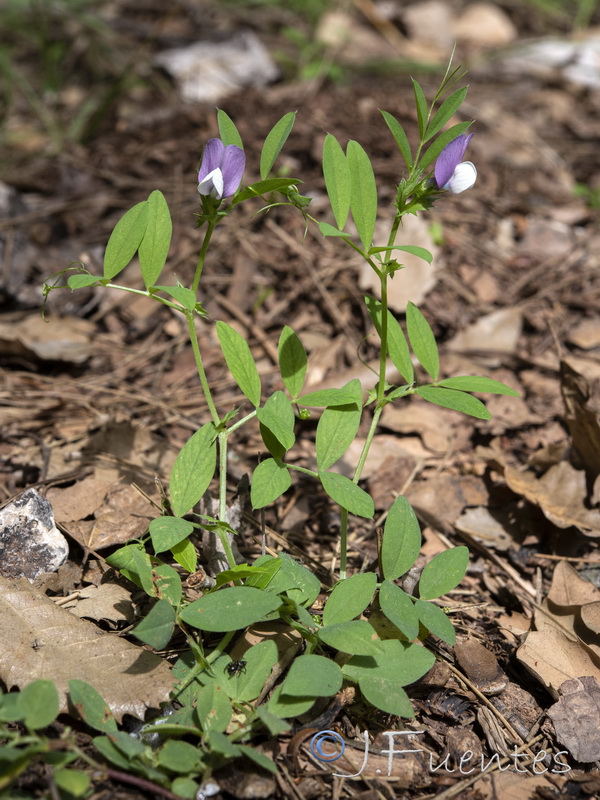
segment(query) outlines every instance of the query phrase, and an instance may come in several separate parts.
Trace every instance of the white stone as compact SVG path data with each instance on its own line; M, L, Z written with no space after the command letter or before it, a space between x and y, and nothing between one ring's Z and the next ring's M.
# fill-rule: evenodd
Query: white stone
M56 527L52 507L49 502L33 489L25 491L17 500L10 503L0 511L0 575L7 578L27 577L30 581L41 574L56 571L68 558L68 544L65 538Z

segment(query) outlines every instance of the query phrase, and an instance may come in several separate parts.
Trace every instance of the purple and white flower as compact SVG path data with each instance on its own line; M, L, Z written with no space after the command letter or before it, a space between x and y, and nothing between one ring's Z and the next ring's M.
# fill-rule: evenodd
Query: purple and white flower
M240 186L241 181L245 167L245 155L243 150L234 144L225 146L219 138L212 138L206 143L198 176L198 192L204 196L211 196L218 200L232 196Z
M472 162L462 160L469 142L474 134L462 134L445 146L439 155L435 164L434 175L439 190L446 190L454 194L460 193L470 188L475 184L477 176L477 170Z

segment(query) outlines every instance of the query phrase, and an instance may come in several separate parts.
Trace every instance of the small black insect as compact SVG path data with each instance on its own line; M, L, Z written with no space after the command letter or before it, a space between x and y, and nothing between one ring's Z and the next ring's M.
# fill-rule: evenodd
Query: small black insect
M233 660L227 664L226 669L227 672L230 677L236 674L238 674L246 671L246 667L247 663L245 660Z

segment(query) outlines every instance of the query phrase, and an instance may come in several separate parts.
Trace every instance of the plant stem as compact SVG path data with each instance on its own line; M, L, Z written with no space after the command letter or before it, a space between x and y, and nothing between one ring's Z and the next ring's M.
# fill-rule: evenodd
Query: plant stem
M195 327L194 313L191 311L186 311L186 316L188 327L188 332L194 356L196 366L202 388L214 425L218 426L220 421L212 396L204 368Z
M380 343L379 376L377 390L377 402L371 423L353 478L353 483L358 483L367 458L382 411L385 394L385 385L388 344L388 321L387 317L388 309L388 274L385 268L379 269L367 259L379 278L381 291L381 328ZM341 508L340 548L340 580L346 579L347 556L348 510ZM394 219L387 246L391 248L394 244L401 220L401 216L399 213Z
M228 431L220 431L218 436L219 456L219 519L223 522L228 522L227 507L227 459ZM236 564L235 559L229 538L229 532L221 527L217 527L217 532L227 559L229 569L234 568Z
M212 235L217 223L217 220L209 220L207 230L204 237L198 260L192 285L192 289L196 295L199 283L203 268L205 258Z

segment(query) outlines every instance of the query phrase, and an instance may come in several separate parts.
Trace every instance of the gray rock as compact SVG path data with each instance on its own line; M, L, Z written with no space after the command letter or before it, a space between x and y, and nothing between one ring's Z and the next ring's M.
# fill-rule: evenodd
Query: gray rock
M10 503L0 511L0 575L7 578L26 577L31 580L43 573L55 572L68 558L68 544L65 538L56 527L52 508L49 502L35 490L31 489L25 492L16 500Z

